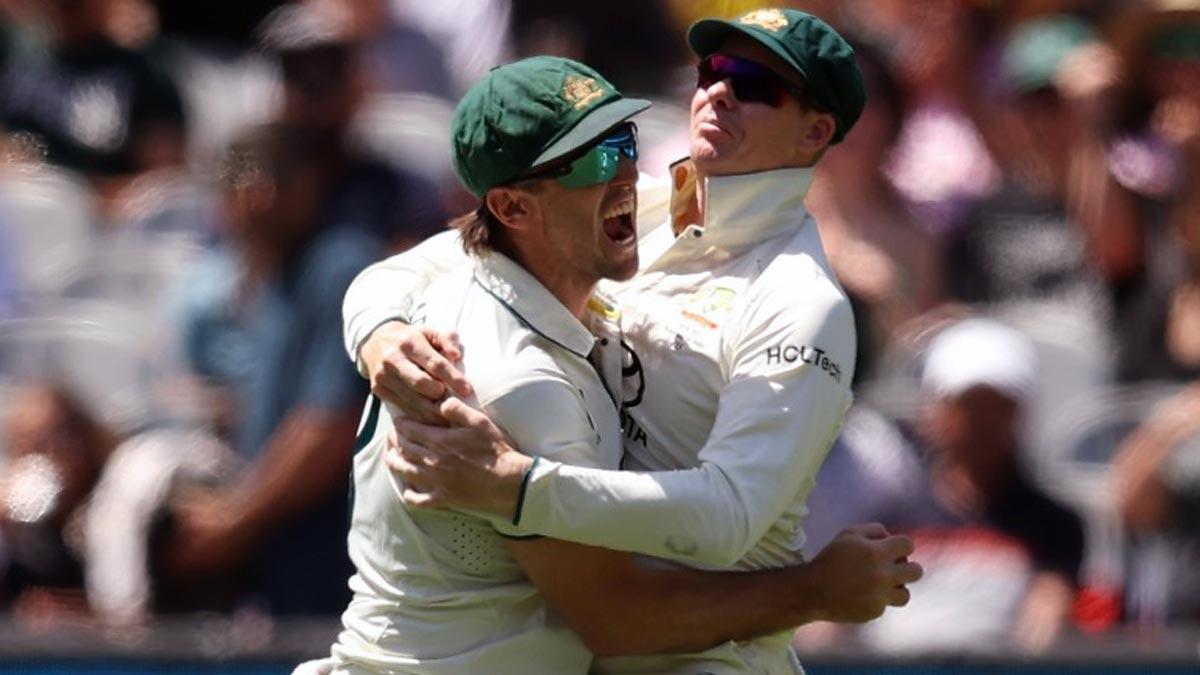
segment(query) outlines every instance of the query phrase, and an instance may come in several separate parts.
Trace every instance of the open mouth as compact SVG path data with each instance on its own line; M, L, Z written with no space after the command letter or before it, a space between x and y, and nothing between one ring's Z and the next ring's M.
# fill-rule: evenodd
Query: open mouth
M602 227L607 237L615 243L622 245L632 242L636 237L636 229L634 217L634 206L632 200L623 200L607 209L603 215Z

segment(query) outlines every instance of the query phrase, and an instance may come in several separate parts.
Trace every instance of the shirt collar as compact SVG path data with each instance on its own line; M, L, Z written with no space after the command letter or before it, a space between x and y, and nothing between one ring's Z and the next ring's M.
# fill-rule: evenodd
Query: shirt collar
M506 256L497 252L491 253L476 260L473 276L475 280L481 287L509 310L523 324L543 337L580 356L586 358L593 347L594 338L580 321L528 271Z
M680 231L694 225L703 228L704 238L709 244L728 248L760 241L785 230L800 227L808 214L803 203L813 179L813 168L787 168L737 175L707 177L706 185L705 223L701 226L688 220L688 206L695 198L697 174L691 159L684 159L671 166L672 182L671 211L672 223Z

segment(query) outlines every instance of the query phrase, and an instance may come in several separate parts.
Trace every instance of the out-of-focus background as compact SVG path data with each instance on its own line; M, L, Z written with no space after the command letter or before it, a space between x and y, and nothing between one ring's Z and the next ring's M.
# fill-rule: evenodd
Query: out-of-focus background
M366 389L341 351L340 301L357 271L424 238L473 205L449 165L448 125L457 96L492 66L524 55L551 53L583 59L624 90L656 101L640 122L643 173L659 174L686 151L687 111L695 80L684 29L700 16L733 16L769 3L731 0L314 0L310 1L0 0L0 672L284 672L298 659L326 654L347 598L346 479L354 430ZM855 303L859 345L857 399L811 498L807 548L810 556L847 524L876 520L915 537L926 572L909 605L862 629L813 624L796 636L811 673L1021 671L1198 672L1200 626L1200 0L828 0L788 3L822 16L855 42L870 98L854 132L821 161L808 201L840 279Z

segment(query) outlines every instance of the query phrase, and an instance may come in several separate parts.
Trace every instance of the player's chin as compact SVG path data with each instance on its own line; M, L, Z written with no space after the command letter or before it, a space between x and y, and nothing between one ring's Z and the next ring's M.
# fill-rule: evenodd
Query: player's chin
M604 258L601 277L607 279L622 281L632 278L637 271L639 259L636 246L632 246L610 251Z

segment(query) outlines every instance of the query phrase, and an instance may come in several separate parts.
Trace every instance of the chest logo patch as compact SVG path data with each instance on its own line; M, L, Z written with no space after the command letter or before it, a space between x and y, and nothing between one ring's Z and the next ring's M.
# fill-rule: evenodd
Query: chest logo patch
M732 309L732 304L737 294L733 289L715 286L702 289L691 296L685 305L682 313L685 317L710 329L716 329L729 315Z

